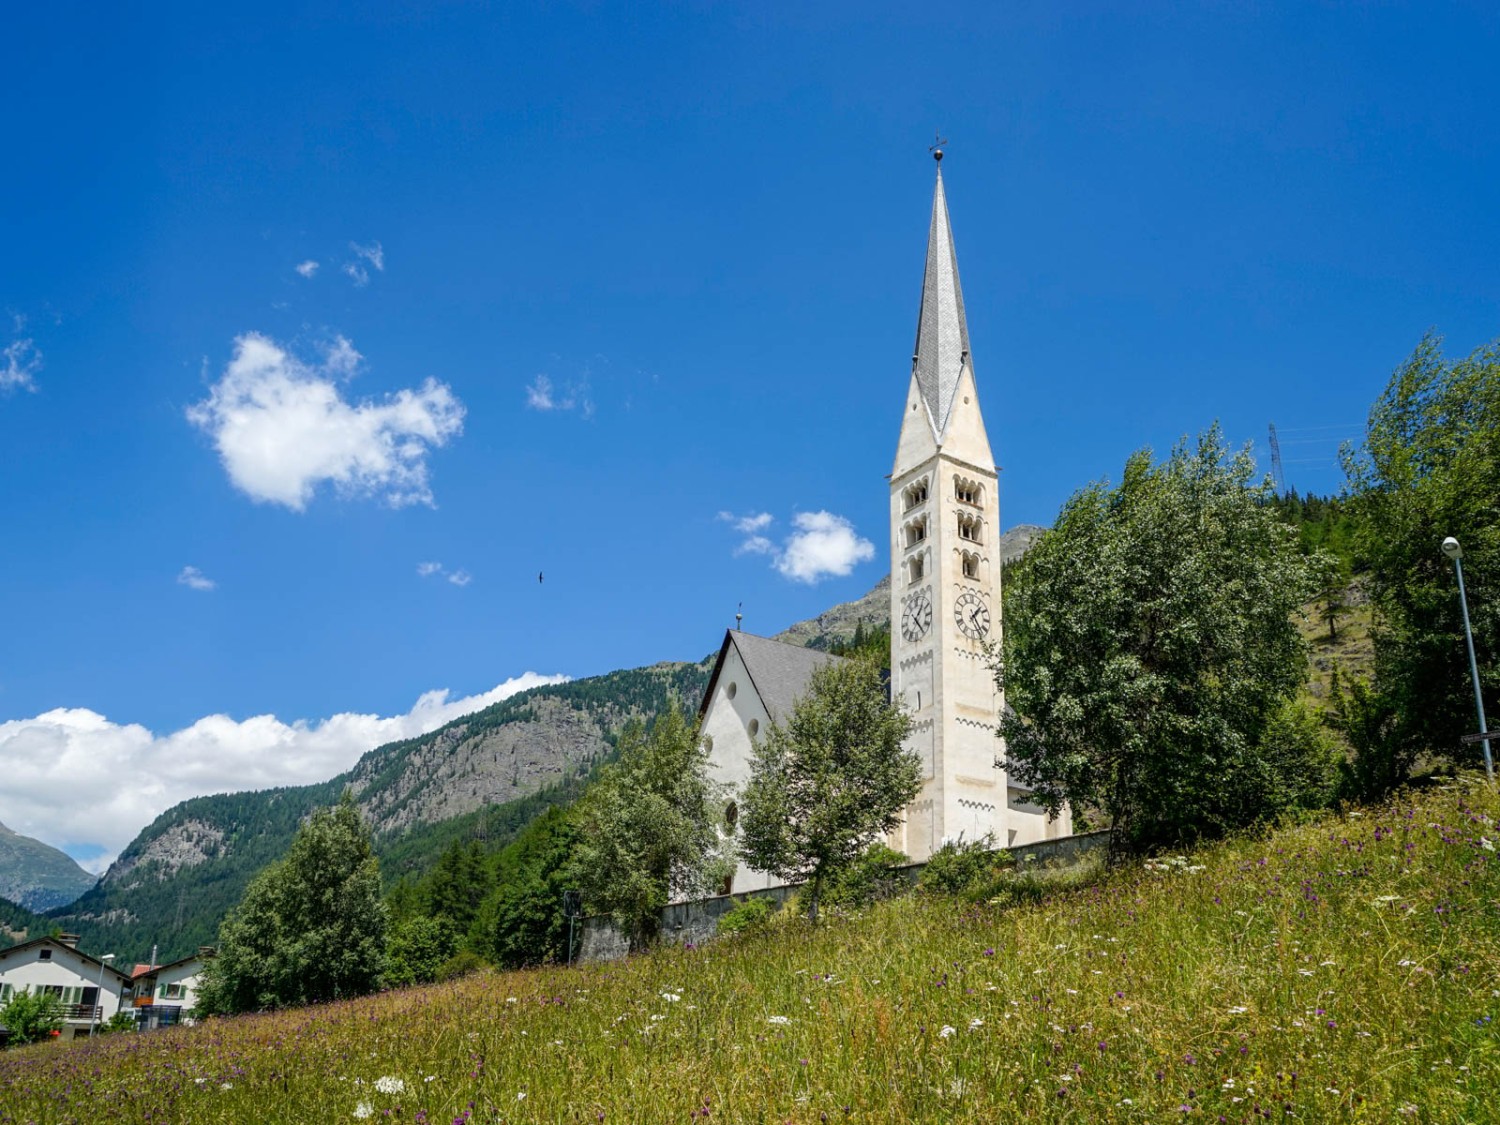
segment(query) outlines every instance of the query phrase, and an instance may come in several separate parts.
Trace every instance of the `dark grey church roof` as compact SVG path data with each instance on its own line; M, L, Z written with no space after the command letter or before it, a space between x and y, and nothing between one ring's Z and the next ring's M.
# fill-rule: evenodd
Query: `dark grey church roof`
M962 369L972 365L966 321L953 239L942 178L939 170L934 195L913 369L938 437L944 432L957 390Z
M795 701L803 695L815 669L842 658L827 653L734 630L727 630L700 708L700 716L712 698L725 659L731 644L738 651L755 689L772 720L779 723L789 714Z

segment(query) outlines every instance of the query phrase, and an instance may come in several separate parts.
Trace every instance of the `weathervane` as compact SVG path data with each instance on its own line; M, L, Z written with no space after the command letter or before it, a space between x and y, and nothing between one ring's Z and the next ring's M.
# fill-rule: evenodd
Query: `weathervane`
M948 139L941 137L940 131L935 131L935 143L929 147L929 152L933 154L935 161L940 162L943 158L943 147L949 143Z

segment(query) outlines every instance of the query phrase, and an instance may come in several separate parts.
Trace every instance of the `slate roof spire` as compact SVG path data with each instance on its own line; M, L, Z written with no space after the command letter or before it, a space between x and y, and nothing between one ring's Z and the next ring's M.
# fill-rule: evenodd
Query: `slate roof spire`
M934 156L938 166L930 227L916 345L914 350L913 371L938 437L945 431L963 368L971 366L968 334L954 245L941 172L942 149L934 148Z

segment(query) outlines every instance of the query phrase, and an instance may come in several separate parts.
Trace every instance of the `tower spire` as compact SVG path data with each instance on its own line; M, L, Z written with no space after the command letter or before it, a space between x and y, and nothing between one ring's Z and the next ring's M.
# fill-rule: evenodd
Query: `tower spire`
M936 435L940 438L945 430L963 369L971 366L968 334L954 245L941 172L942 141L932 149L937 171L916 343L913 360L913 372L928 409Z

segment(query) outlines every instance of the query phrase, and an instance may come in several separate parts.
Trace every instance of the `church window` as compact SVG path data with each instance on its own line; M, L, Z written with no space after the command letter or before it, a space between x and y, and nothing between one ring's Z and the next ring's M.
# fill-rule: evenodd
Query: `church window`
M914 584L922 580L924 576L924 557L919 555L908 561L909 577L909 582Z
M39 949L38 959L44 961L51 960L53 951L47 948Z
M747 725L748 734L753 738L758 734L759 728L759 724L757 719L752 718Z
M983 503L983 494L981 486L975 482L961 477L955 477L955 498L962 503L978 506Z
M925 478L908 486L904 491L904 510L908 511L922 503L928 499L928 484Z
M727 685L726 692L726 697L731 700L733 700L737 693L737 683L732 681Z
M961 512L958 517L958 534L961 539L977 543L982 542L981 533L982 521L977 517Z
M724 812L724 821L728 828L734 829L737 824L738 814L737 802L731 801L726 806Z
M964 551L961 556L962 572L965 578L975 579L979 578L979 555Z
M726 897L732 893L733 873L724 876L721 882L719 890L719 894Z
M928 532L928 520L924 517L913 521L906 525L906 547L913 547L925 540Z

